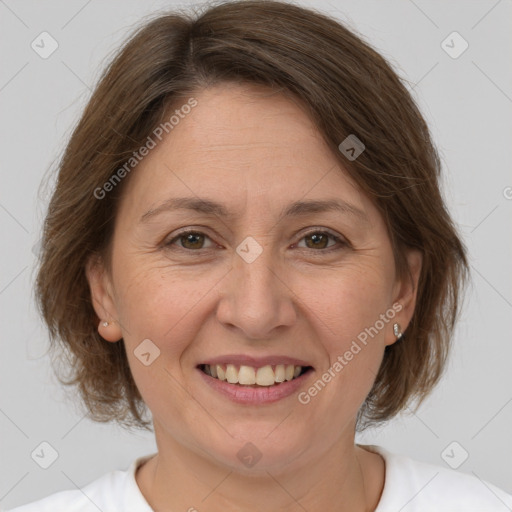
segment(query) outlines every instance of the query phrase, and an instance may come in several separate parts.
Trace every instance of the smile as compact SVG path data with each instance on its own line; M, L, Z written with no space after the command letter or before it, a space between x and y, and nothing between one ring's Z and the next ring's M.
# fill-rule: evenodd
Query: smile
M228 364L216 364L212 365L204 364L199 367L205 374L221 381L226 381L231 384L237 384L243 386L271 386L295 379L301 375L311 367L304 367L291 364L287 364L267 365L257 368L251 366Z
M314 369L310 366L301 366L293 364L267 364L263 366L251 366L231 363L225 364L218 363L214 364L201 364L197 367L197 371L202 380L214 393L239 404L260 406L278 401L295 394L305 387L306 380L314 374Z

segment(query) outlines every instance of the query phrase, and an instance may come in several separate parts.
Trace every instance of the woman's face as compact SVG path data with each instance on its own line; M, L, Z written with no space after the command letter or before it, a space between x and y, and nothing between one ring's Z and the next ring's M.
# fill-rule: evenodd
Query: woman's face
M262 88L223 85L196 94L197 104L131 172L118 212L112 246L112 274L87 270L99 318L115 321L108 327L99 326L101 335L110 342L124 338L132 374L152 414L159 448L177 443L190 452L240 471L250 468L266 470L318 460L337 443L353 445L355 418L375 379L386 345L394 343L393 322L405 329L414 309L414 292L410 282L398 282L389 238L382 218L371 201L360 192L331 153L306 115L284 96L264 94ZM241 380L257 378L262 385L244 385L225 382L204 373L202 364L218 363L233 381L242 365ZM283 378L280 364L311 368L293 381L267 385ZM412 252L409 260L416 280L420 258ZM325 208L319 203L336 201L340 207Z

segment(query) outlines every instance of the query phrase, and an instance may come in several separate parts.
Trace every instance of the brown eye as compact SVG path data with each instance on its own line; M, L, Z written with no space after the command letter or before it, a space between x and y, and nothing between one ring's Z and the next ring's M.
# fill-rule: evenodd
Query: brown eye
M166 246L170 246L175 245L175 242L179 241L178 248L190 250L200 250L209 247L204 247L205 241L210 239L208 236L200 232L192 231L186 231L188 232L183 232L175 237L166 244Z
M204 235L197 233L190 233L186 235L182 235L179 237L182 242L182 247L190 249L201 249L204 242Z
M329 237L323 233L314 233L305 237L306 243L307 248L320 248L322 249L327 247Z
M329 249L337 244L341 246L346 245L344 241L339 237L325 231L316 231L306 234L301 240L305 241L305 247L309 249ZM335 241L329 245L329 240ZM299 241L299 247L303 248L304 246L301 246Z

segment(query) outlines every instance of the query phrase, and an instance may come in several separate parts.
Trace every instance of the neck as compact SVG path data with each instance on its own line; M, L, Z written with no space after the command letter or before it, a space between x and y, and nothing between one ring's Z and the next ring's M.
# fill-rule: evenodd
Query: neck
M336 512L367 512L376 509L384 484L384 462L381 457L354 445L340 442L315 457L302 460L300 456L292 462L282 466L268 467L243 473L219 464L209 456L184 446L169 438L163 443L157 434L158 454L139 468L135 478L143 495L154 510L175 510L221 512L240 509L249 512L255 512L266 509L282 512L289 512L302 509L312 512L333 509L332 504L336 502Z

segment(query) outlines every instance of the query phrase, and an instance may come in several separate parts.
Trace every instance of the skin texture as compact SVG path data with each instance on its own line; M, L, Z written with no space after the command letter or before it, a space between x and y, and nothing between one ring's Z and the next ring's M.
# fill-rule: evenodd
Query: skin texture
M198 104L131 173L117 216L112 249L112 274L106 272L100 260L90 260L87 270L94 306L100 319L99 332L107 342L124 341L134 379L153 416L158 454L139 469L135 479L154 510L259 511L333 510L357 512L376 508L384 485L385 469L382 457L354 445L356 414L373 385L386 345L394 344L393 323L398 322L405 331L414 310L421 257L416 251L408 254L413 280L398 281L387 229L377 209L349 178L303 110L288 98L255 86L225 84L195 93ZM271 405L237 405L205 385L196 367L208 358L224 354L285 355L309 361L314 370L304 389L312 385L350 346L359 333L374 323L397 302L403 307L307 406L299 403L295 394ZM366 213L368 223L346 214L330 211L279 219L280 211L292 201L341 198ZM227 218L184 210L161 213L141 222L141 216L171 197L198 197L223 203L235 216ZM160 349L160 356L149 366L142 365L133 352L148 337ZM249 264L236 253L236 247L249 235L264 249L256 260ZM246 468L236 454L248 441L254 444L263 456L253 468ZM347 243L341 244L332 239L314 246L311 235L327 229ZM179 228L190 228L205 234L204 240L175 239Z

